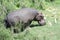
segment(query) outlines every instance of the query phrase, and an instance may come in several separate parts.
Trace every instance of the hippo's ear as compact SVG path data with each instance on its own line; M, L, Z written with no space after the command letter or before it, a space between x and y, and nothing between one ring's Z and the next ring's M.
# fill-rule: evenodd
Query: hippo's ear
M40 14L39 12L39 16L43 16L42 11Z

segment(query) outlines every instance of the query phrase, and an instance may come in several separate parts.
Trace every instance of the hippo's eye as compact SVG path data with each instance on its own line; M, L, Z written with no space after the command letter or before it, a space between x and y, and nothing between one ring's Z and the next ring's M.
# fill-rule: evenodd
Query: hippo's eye
M44 16L40 16L40 19L44 19Z

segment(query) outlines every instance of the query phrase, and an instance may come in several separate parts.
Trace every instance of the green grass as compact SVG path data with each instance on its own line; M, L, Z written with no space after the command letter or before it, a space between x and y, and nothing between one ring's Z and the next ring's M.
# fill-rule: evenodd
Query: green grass
M60 31L59 33L60 27L59 28L60 25L56 24L54 26L50 26L48 25L41 27L40 26L34 27L21 33L17 35L19 36L16 36L16 39L27 40L58 40L56 39L60 40ZM58 26L57 27L57 25L58 25Z
M2 39L7 40L60 40L60 0L56 0L52 2L47 1L49 2L47 2L43 0L44 1L38 0L34 0L34 4L32 1L33 0L7 0L3 1L5 0L0 0L0 36L1 34L0 39L0 40L4 40ZM34 8L38 10L41 10L43 13L45 17L46 23L46 25L44 26L36 26L29 28L28 28L24 31L20 33L14 34L11 33L10 30L5 28L3 20L4 20L4 18L6 15L7 14L11 11L18 9L23 8L23 7ZM30 24L35 25L39 24L38 23L34 21ZM1 38L2 35L4 37ZM42 5L41 6L41 4L42 4Z

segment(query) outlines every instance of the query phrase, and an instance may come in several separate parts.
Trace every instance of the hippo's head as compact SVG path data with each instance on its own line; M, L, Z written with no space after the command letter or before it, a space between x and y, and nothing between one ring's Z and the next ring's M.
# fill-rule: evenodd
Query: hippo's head
M36 17L37 20L40 25L42 26L46 24L44 17L42 13L39 13Z

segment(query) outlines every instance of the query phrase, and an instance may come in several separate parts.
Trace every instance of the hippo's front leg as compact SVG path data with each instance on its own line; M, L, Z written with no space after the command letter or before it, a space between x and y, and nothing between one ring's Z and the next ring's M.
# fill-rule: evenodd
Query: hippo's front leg
M21 31L23 31L27 28L31 26L30 25L32 21L28 21L26 24L25 22L21 29Z

